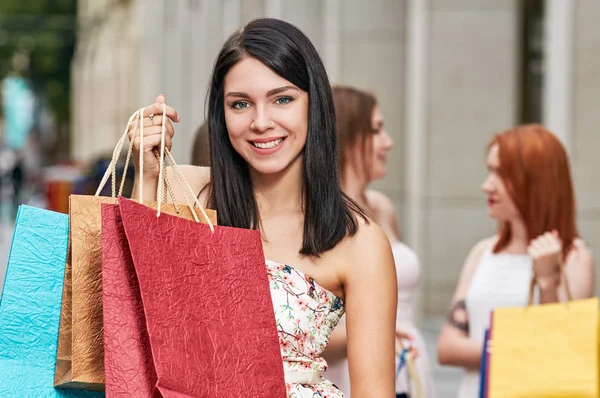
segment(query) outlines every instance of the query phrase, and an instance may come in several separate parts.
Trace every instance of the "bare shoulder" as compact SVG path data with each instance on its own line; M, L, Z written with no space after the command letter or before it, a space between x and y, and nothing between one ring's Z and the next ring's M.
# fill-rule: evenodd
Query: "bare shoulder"
M361 217L357 217L358 229L355 235L346 238L335 248L344 260L339 263L344 265L344 269L346 273L350 273L354 275L359 275L368 270L368 272L382 272L385 274L390 271L395 272L391 248L388 237L379 225L375 222L371 220L366 220Z
M569 267L572 264L577 266L581 270L593 270L595 261L593 253L591 249L585 244L581 243L582 244L576 244L573 249L569 252L566 263Z
M382 192L377 190L370 189L366 191L367 198L370 204L384 210L394 210L394 204L392 200L388 196Z
M400 238L400 229L398 224L395 206L394 202L386 195L380 191L372 190L368 190L366 193L368 203L374 214L375 221L380 224L389 239L396 240Z
M469 289L472 279L479 265L486 250L490 249L496 240L498 238L494 237L485 238L476 243L470 251L464 263L455 293L455 300L464 298L468 289Z
M370 219L365 219L361 217L357 217L358 228L356 234L348 239L353 248L360 250L367 248L365 247L384 248L389 248L389 241L386 235L382 229L377 223Z
M367 200L369 204L374 210L377 213L383 217L389 218L390 217L395 217L396 213L395 206L392 200L386 195L382 192L375 190L367 190L366 192Z
M485 250L490 249L497 239L496 235L491 237L489 237L479 240L474 246L471 250L470 254L477 256L481 256Z
M480 261L485 251L492 247L497 238L495 236L491 237L485 238L476 243L470 251L465 264L465 269L471 269L476 268Z
M568 284L571 289L571 293L574 299L580 299L593 297L595 289L595 262L592 250L587 246L581 240L577 240L573 248L569 253L566 260L565 268Z
M182 175L194 193L196 198L202 190L210 181L210 167L205 167L189 165L182 165L177 167L181 172ZM178 177L172 167L168 167L167 170L167 177L171 183L175 195L179 201L183 202L185 199L183 189L178 182Z

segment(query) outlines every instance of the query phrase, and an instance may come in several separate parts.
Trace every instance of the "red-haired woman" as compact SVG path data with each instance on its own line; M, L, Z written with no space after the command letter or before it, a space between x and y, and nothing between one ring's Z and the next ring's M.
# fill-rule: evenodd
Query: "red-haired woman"
M438 344L438 359L441 364L462 367L466 370L459 392L459 398L473 398L478 396L479 384L479 366L485 329L489 326L490 313L495 307L526 306L530 280L534 275L539 289L537 300L541 303L565 301L564 285L559 269L564 263L568 283L574 299L591 297L594 293L594 258L577 233L575 198L566 151L558 139L541 125L524 125L495 135L488 146L487 165L489 173L482 186L488 201L488 216L498 221L499 228L496 236L481 241L472 250L467 258L456 289L447 321L442 330Z

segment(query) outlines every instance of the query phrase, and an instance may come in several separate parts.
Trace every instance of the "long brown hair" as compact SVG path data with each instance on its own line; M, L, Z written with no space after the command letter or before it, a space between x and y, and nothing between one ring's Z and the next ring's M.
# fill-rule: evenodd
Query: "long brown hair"
M360 145L362 154L361 159L354 159L354 161L362 162L361 166L366 174L370 168L366 167L369 162L372 126L372 115L377 103L376 98L368 92L347 86L341 86L337 85L332 88L335 109L340 165L340 171L343 181L345 168L349 161L348 156L348 150L352 148L356 145Z
M542 234L553 230L557 231L563 243L563 256L567 255L578 235L576 223L576 204L568 157L564 147L556 136L542 126L533 124L519 126L495 135L488 146L488 151L493 145L498 145L500 166L499 172L525 224L529 241ZM499 252L507 246L511 238L511 231L509 222L502 222L499 227L499 239L494 248L495 253Z

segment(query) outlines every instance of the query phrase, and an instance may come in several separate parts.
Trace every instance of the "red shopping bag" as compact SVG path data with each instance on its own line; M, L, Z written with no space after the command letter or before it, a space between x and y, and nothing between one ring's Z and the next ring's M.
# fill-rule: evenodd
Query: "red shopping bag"
M105 386L106 394L112 397L150 397L154 395L157 378L153 366L146 325L138 282L122 223L119 207L114 204L102 204L102 278L103 290L102 294L104 338ZM194 219L190 210L184 207L177 216L189 219ZM207 215L212 223L216 223L216 212L207 209ZM201 214L198 214L199 220L205 221ZM172 208L166 207L167 212Z
M167 215L157 216L156 211L128 199L120 198L118 206L140 289L157 389L164 397L238 397L242 396L271 398L286 397L283 367L261 240L260 231L214 226L214 233L209 226Z
M123 226L118 205L104 204L102 208L102 281L103 287L102 298L103 308L105 391L110 397L154 397L157 378L152 359L139 287Z

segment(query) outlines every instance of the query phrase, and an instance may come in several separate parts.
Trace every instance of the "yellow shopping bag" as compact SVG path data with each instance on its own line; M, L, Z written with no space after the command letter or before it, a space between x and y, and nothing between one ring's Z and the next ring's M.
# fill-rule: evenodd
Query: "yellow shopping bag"
M595 298L573 301L567 288L568 302L531 306L535 282L532 278L528 306L521 308L501 308L494 310L492 317L491 334L492 346L490 355L489 370L488 398L599 398L599 300ZM564 285L568 285L563 273Z

